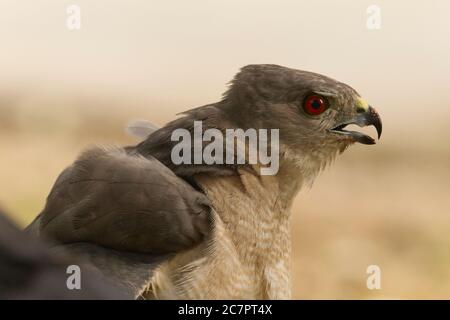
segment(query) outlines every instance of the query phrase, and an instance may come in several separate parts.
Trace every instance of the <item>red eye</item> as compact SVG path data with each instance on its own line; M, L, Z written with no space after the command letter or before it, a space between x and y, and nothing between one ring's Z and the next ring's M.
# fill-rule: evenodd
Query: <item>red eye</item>
M304 109L307 114L315 116L318 115L322 114L326 109L326 104L325 99L318 95L311 95L306 98L306 99L304 103Z

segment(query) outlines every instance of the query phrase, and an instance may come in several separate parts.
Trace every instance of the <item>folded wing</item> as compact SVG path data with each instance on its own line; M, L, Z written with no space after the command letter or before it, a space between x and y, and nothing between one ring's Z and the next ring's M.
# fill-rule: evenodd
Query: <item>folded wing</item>
M45 208L28 230L39 235L54 244L56 250L71 253L80 257L92 264L108 276L129 284L138 291L142 288L141 282L148 278L150 269L174 253L195 246L210 232L210 205L207 197L150 155L146 158L119 148L110 149L96 148L82 154L74 164L61 173L49 195ZM133 270L142 270L142 275L133 274ZM131 279L123 279L129 272Z

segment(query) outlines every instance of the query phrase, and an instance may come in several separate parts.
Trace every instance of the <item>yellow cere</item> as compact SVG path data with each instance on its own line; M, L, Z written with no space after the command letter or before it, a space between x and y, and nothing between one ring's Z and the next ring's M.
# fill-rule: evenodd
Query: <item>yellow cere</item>
M356 103L357 110L358 109L363 109L364 111L368 111L369 107L369 105L365 100L360 97L358 97Z

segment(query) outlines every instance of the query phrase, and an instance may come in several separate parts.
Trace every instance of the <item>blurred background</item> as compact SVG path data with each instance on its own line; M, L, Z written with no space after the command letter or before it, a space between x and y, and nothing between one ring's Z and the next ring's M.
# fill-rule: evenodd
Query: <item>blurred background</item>
M93 144L127 144L136 142L124 133L125 124L132 118L148 119L160 125L176 117L177 112L219 100L228 82L242 65L258 63L273 63L324 74L350 84L380 112L384 126L383 138L373 147L354 145L317 179L313 188L300 192L293 209L294 297L302 299L329 299L450 298L450 49L450 2L444 0L424 1L332 1L269 0L125 1L102 0L54 1L0 0L0 204L20 226L25 226L38 214L53 183L61 170L71 163L80 151ZM81 30L71 30L66 27L67 7L76 3L81 9ZM381 290L368 290L366 286L368 265L378 265L381 269ZM377 4L381 10L381 30L369 30L366 25L368 6Z

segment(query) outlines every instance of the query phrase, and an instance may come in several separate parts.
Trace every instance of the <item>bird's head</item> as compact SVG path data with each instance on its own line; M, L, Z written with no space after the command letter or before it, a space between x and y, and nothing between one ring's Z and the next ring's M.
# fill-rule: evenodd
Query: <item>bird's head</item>
M261 129L279 129L280 143L280 149L302 163L317 162L319 170L338 153L344 151L351 143L374 144L375 140L362 132L344 130L347 125L355 124L361 127L373 125L376 129L379 138L382 131L381 119L375 110L350 86L319 74L288 68L276 65L250 65L245 67L237 74L225 96L226 105L225 110L233 120L241 127Z

